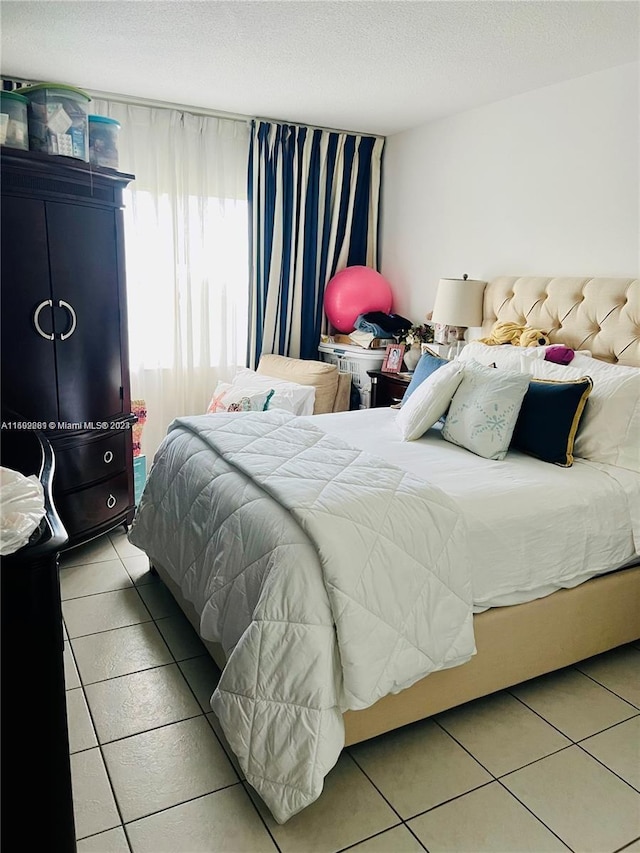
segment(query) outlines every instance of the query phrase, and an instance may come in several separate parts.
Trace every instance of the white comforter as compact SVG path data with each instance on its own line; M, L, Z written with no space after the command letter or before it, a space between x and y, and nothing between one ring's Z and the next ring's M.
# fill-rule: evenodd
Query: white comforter
M526 602L549 594L560 588L569 588L635 559L640 552L640 474L625 469L577 459L571 468L562 468L511 450L503 462L483 458L443 440L439 428L430 429L419 441L403 442L395 422L398 412L387 407L362 411L314 416L314 421L323 431L367 452L375 453L394 465L436 485L452 499L465 520L472 563L473 602L476 610Z
M318 429L311 421L276 412L194 417L175 421L157 456L129 538L168 571L201 615L201 636L222 643L229 659L211 703L244 772L279 822L283 822L319 797L326 774L335 763L344 743L343 710L366 708L386 694L404 689L430 672L465 662L474 652L470 579L464 524L454 503L439 489Z

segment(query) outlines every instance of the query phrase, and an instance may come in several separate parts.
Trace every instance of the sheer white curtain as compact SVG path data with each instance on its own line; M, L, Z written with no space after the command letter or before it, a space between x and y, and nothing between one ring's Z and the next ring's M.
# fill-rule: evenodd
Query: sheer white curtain
M148 414L141 445L150 462L173 417L204 412L218 380L227 378L246 361L248 314L248 229L246 180L250 129L246 122L194 115L176 110L93 100L91 110L120 120L120 170L136 175L125 198L126 264L132 397L146 400Z

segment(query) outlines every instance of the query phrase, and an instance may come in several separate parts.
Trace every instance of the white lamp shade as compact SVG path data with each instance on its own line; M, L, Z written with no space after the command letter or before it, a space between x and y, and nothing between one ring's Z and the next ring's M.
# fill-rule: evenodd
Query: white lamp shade
M432 322L450 326L467 327L477 327L482 325L483 309L483 296L486 282L478 280L464 279L440 279L432 315Z

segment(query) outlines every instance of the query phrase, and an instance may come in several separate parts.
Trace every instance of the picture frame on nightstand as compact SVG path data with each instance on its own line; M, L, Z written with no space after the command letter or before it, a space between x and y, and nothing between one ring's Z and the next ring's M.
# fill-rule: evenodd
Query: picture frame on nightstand
M384 361L381 368L382 372L389 373L399 373L402 367L405 348L404 343L388 345L386 348Z

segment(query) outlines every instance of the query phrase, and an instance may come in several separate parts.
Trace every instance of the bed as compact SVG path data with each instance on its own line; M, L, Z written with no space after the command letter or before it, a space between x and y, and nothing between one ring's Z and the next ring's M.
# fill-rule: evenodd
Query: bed
M217 415L176 421L158 454L129 538L144 550L224 672L211 703L248 779L281 823L320 796L323 780L342 748L639 638L640 634L640 473L615 464L577 460L571 469L561 469L514 451L502 462L483 459L443 440L437 427L416 442L399 442L393 409L378 409L297 419L284 413ZM552 342L591 352L595 361L640 367L640 284L634 279L553 279L501 277L489 283L484 295L485 334L498 318L548 330Z

